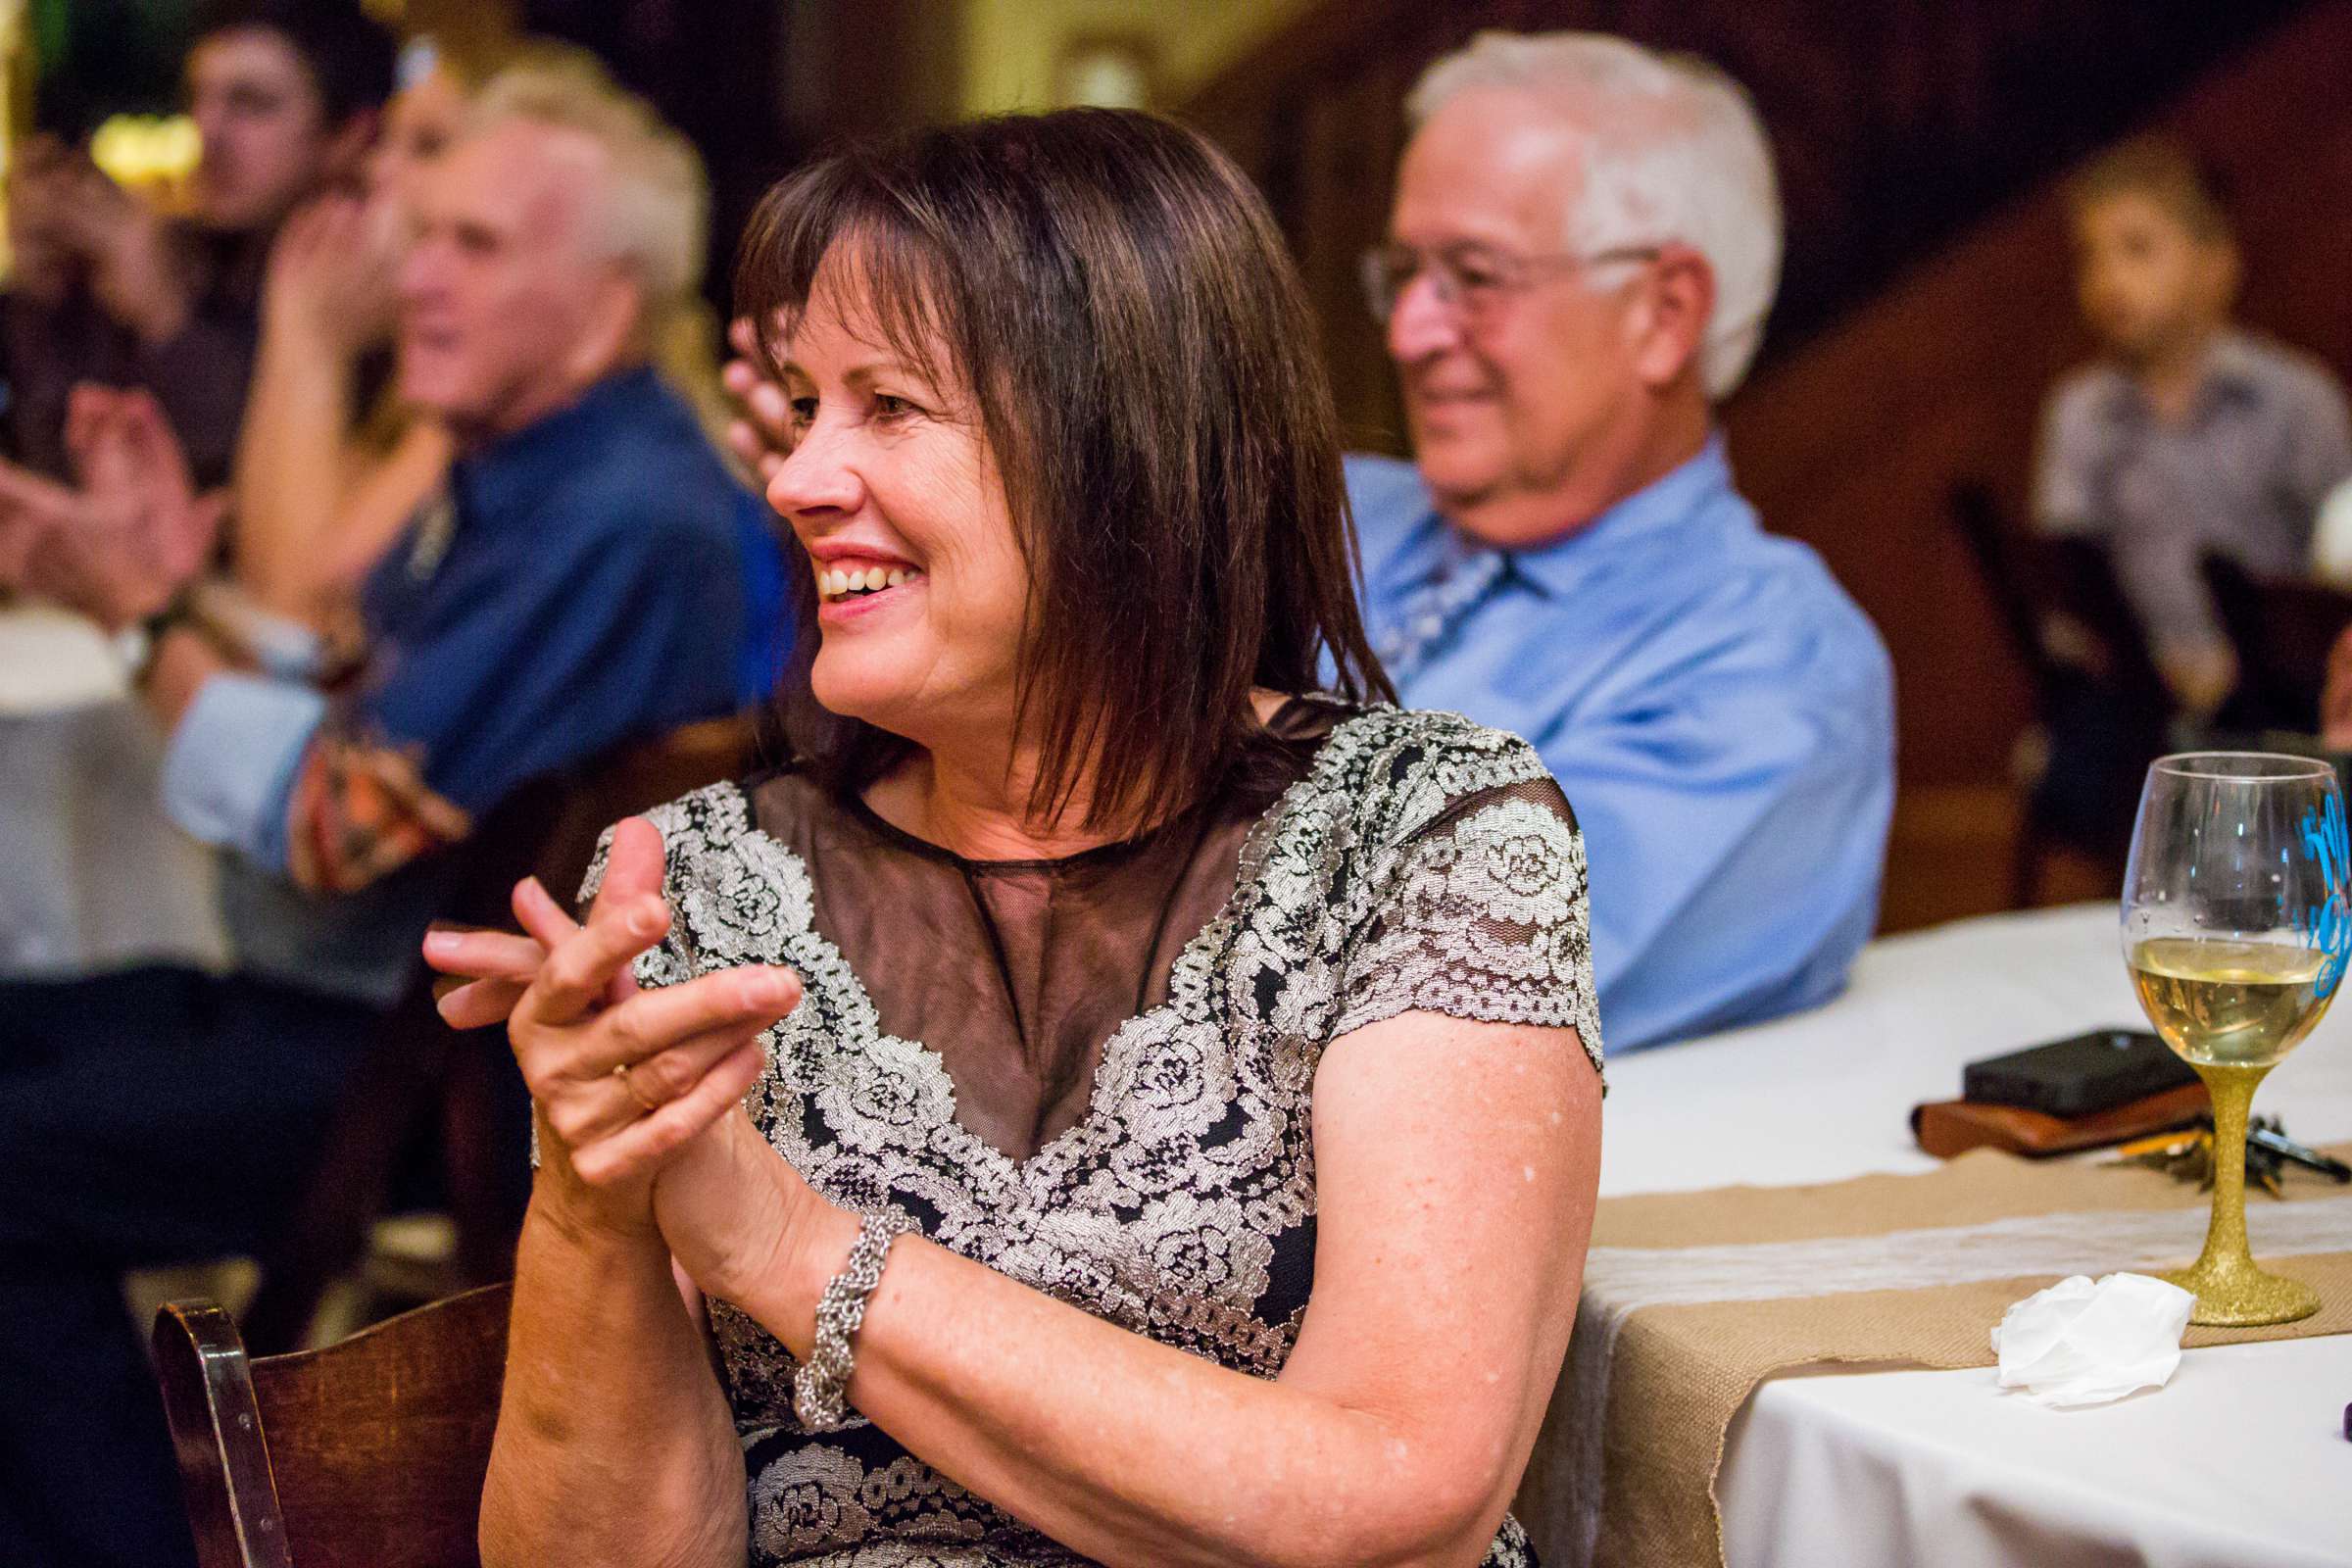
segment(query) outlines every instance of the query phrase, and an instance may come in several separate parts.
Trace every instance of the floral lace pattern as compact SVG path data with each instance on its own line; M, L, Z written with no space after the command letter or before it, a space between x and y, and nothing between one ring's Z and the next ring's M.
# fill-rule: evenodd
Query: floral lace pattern
M640 983L657 986L750 961L789 963L804 978L804 1003L767 1035L768 1069L746 1099L757 1125L815 1189L846 1208L904 1212L930 1240L1121 1326L1261 1378L1280 1372L1306 1310L1316 1210L1309 1114L1313 1075L1325 1045L1353 1028L1416 1008L1489 1021L1575 1027L1597 1068L1600 1043L1588 948L1584 848L1554 784L1526 743L1448 714L1377 710L1341 721L1307 771L1252 828L1229 901L1176 958L1165 1003L1124 1022L1104 1046L1086 1114L1027 1160L1014 1160L960 1126L946 1067L922 1043L886 1036L858 974L813 921L809 873L798 857L755 826L740 789L714 785L653 813L665 839L673 933L637 962ZM710 1321L747 1463L753 1562L901 1568L1083 1561L908 1455L869 1422L814 1436L792 1416L793 1357L764 1328L724 1301L711 1302ZM1506 1519L1487 1563L1533 1562L1517 1523Z

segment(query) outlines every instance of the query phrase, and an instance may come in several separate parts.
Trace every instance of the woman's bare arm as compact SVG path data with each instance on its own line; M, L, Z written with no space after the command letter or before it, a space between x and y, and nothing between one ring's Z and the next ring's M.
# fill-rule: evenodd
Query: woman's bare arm
M231 477L236 532L236 571L240 583L264 610L315 625L320 614L312 587L316 560L328 536L351 473L350 438L355 416L351 363L294 322L271 318L263 332Z
M857 1343L852 1400L894 1438L953 1478L1084 1554L1114 1563L1474 1564L1486 1550L1542 1422L1572 1326L1597 1179L1599 1085L1572 1032L1411 1013L1358 1030L1330 1048L1317 1078L1314 1118L1319 1208L1315 1286L1298 1344L1278 1380L1255 1380L1103 1322L940 1248L909 1239L896 1244ZM806 1229L789 1267L737 1298L801 1355L810 1348L813 1299L855 1236L855 1218L831 1209Z
M237 526L236 571L241 585L261 608L322 630L330 629L363 575L440 477L448 460L446 437L431 419L413 422L390 453L373 452L358 441L357 368L365 352L389 329L393 264L398 252L389 210L330 196L290 219L272 249L263 303L264 325L231 480Z
M518 1250L507 1373L481 1513L480 1543L488 1568L545 1564L661 1564L683 1568L739 1568L746 1555L747 1507L741 1450L698 1323L653 1218L651 1174L596 1183L583 1180L570 1152L584 1130L610 1119L598 1103L613 1092L609 1062L581 1062L574 1049L600 1011L630 1000L730 1025L725 1040L748 1039L774 1014L739 1017L725 1006L735 976L698 989L717 1009L695 1014L692 995L641 996L625 965L665 931L661 839L640 821L616 832L603 887L583 928L532 881L517 890L517 912L551 938L570 937L562 959L537 976L511 1022L534 1101L541 1158ZM726 1048L732 1060L709 1069L709 1053L672 1114L708 1122L742 1095L757 1069L757 1052ZM699 1152L690 1139L674 1157L691 1161Z
M348 465L350 479L318 558L316 581L308 586L317 599L334 608L353 601L368 573L447 476L454 448L446 427L435 417L419 415L412 417L389 452Z
M524 1226L517 1258L508 1367L481 1512L480 1543L486 1568L546 1564L663 1564L683 1568L739 1568L746 1556L744 1468L727 1404L710 1367L706 1345L671 1273L668 1254L650 1223L637 1236L579 1220L542 1180Z

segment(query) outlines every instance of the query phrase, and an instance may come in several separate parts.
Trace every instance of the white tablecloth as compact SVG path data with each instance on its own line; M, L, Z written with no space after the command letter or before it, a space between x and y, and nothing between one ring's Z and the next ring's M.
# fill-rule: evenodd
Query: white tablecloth
M0 715L30 716L66 710L128 696L122 675L105 636L92 621L37 603L16 602L0 607Z
M2265 1568L2352 1563L2352 1448L2340 1432L2352 1392L2352 1336L2191 1350L2167 1388L2091 1410L2051 1411L1998 1392L1991 1371L1824 1373L1767 1380L1733 1425L1718 1488L1732 1568L1834 1568L1838 1565L2153 1564L2160 1568ZM1611 1061L1601 1179L1603 1195L1820 1181L1934 1168L1908 1138L1910 1105L1957 1096L1964 1062L2106 1024L2142 1024L2124 973L2114 906L2093 906L1970 921L1876 943L1859 959L1849 991L1830 1006L1800 1017ZM2331 1014L2264 1085L2255 1104L2309 1144L2352 1139L2352 1006ZM2249 1231L2263 1250L2263 1198L2249 1203Z
M119 666L104 637L87 621L34 605L0 607L0 978L71 977L144 960L219 967L229 951L218 908L214 854L172 825L160 804L161 739L147 713L125 692Z

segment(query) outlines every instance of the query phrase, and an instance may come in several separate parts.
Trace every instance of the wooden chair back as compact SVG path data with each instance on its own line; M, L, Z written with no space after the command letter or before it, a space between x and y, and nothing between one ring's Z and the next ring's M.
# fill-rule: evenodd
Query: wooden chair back
M2004 513L1987 484L1966 481L1950 491L1951 514L2000 618L2007 640L2032 680L2041 718L2084 679L2096 682L2118 702L2129 706L2150 730L2161 730L2170 702L2135 617L2122 592L2108 551L2091 539L2035 535Z
M2033 541L2008 522L1989 485L1970 480L1953 486L1949 498L1951 516L1977 569L1980 581L1995 611L2011 651L2028 673L2039 707L2051 675L2051 660L2041 637L2042 621L2049 611L2053 585L2029 547Z
M2328 656L2338 636L2352 623L2352 596L2336 588L2305 580L2257 577L2228 559L2207 556L2202 569L2223 626L2239 659L2239 688L2228 716L2234 728L2252 731L2278 730L2316 734Z
M476 1537L479 1503L503 1386L510 1290L499 1284L417 1308L325 1348L251 1359L228 1313L211 1301L174 1301L158 1311L153 1341L200 1568L479 1568Z
M624 817L643 812L705 786L743 775L753 767L758 747L756 720L747 716L731 716L686 725L648 742L620 749L578 776L537 842L530 870L560 902L573 900L602 831ZM514 878L495 890L495 919L502 924L512 923L506 901Z
M2104 548L2090 539L2040 537L2004 513L1988 484L1968 481L1950 491L1950 513L2002 622L2008 643L2031 679L2036 723L2047 744L2045 771L2020 780L2024 808L2012 862L2010 902L2021 906L2035 903L2045 853L2061 845L2108 863L2118 876L2144 763L2165 749L2171 702Z
M2070 618L2086 636L2094 652L2091 667L2118 700L2129 705L2152 731L2161 729L2172 709L2172 699L2150 654L2143 632L2121 588L2109 551L2097 542L2082 538L2032 539L2028 544L2034 574L2049 586L2050 615Z

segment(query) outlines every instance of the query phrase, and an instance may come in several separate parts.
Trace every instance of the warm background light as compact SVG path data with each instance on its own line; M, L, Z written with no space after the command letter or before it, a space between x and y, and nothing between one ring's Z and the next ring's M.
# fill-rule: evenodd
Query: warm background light
M195 122L185 115L157 116L117 114L100 124L91 136L90 156L98 168L122 186L170 195L181 189L194 172L201 158L201 137Z
M4 282L14 269L6 238L5 212L5 178L22 126L29 119L29 68L24 37L25 0L0 0L0 282Z
M1130 0L966 0L958 22L962 42L963 111L975 114L1062 107L1080 97L1092 102L1122 95L1138 81L1133 62L1150 61L1150 85L1162 101L1148 106L1165 110L1182 101L1211 75L1305 11L1307 0L1193 0L1171 5L1139 5Z

